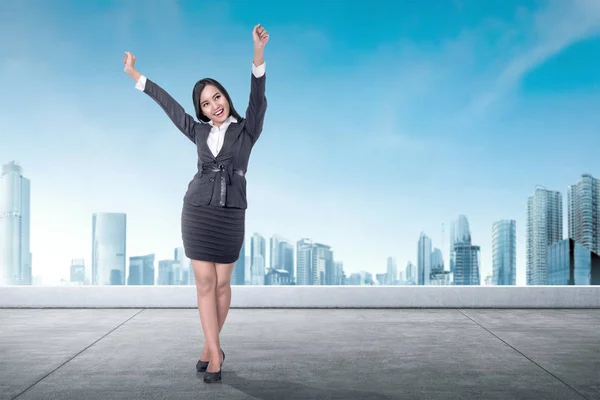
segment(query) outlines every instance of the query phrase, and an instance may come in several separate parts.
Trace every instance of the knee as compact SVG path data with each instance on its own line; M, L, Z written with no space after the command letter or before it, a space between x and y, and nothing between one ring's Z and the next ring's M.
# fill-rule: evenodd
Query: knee
M230 280L219 280L216 284L216 289L217 295L227 293L230 288Z
M197 281L197 289L199 293L201 296L213 294L215 293L216 281L214 278L206 277L198 280Z

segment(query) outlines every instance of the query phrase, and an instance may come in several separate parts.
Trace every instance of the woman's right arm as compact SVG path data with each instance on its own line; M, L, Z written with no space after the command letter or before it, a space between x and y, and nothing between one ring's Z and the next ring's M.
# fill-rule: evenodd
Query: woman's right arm
M182 106L177 101L158 85L143 75L133 67L135 60L134 56L127 52L124 59L125 71L136 83L136 89L142 91L151 97L165 112L179 130L193 142L195 143L195 128L198 123L194 119L191 115L187 114Z

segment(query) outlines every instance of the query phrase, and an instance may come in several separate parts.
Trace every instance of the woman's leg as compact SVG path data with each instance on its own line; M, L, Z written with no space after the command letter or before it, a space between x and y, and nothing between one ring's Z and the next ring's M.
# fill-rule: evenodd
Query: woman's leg
M207 372L215 372L220 369L220 358L221 360L219 333L219 321L217 311L216 293L217 275L214 263L195 260L191 260L192 265L194 272L197 291L198 307L202 326L205 338L205 348L207 351L207 358L200 358L204 360L210 359L219 360L219 362L209 364Z
M224 325L231 303L231 287L230 283L233 270L235 263L227 264L221 264L215 263L216 275L216 288L215 292L216 296L217 313L218 319L219 333L220 333ZM199 360L209 361L210 353L208 344L206 341Z
M222 329L230 308L232 294L231 293L231 279L234 263L228 264L220 264L216 263L216 274L217 276L216 289L217 309L219 325L219 333Z

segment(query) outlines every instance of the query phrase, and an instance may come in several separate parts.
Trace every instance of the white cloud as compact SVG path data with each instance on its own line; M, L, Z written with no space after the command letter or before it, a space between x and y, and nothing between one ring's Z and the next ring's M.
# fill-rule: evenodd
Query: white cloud
M482 20L476 27L463 30L454 38L442 39L439 46L423 47L405 40L381 44L374 53L365 56L357 66L350 66L345 75L339 77L339 88L349 83L359 87L354 93L362 96L361 86L370 90L378 99L374 101L364 95L372 103L364 105L363 111L376 109L376 113L364 117L373 121L368 143L357 138L357 146L384 145L389 151L413 154L422 154L437 149L450 151L452 147L467 145L464 140L465 135L478 135L484 132L497 111L512 106L507 100L524 76L571 45L600 32L600 2L586 0L566 1L552 0L542 9L531 11L521 7L514 9L514 18L505 21L494 17ZM349 92L343 90L339 92L343 96ZM476 146L475 140L467 146Z
M520 28L525 39L525 45L518 46L514 55L502 60L497 77L493 78L490 83L491 89L479 94L474 100L470 107L472 111L484 111L511 91L521 80L528 73L573 44L599 33L600 29L600 2L585 0L566 1L551 1L547 7L530 15L525 15L521 23ZM506 36L512 36L514 32L508 31Z

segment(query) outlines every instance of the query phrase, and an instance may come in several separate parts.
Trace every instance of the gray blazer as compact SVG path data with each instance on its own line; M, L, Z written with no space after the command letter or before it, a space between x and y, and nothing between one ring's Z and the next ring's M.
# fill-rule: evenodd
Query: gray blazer
M212 127L209 123L198 122L190 115L185 112L184 108L163 89L148 78L143 91L157 102L181 132L196 144L198 156L198 170L189 184L183 201L195 206L208 205L246 209L248 207L246 189L246 173L251 150L261 134L267 106L265 91L266 73L258 79L252 73L250 97L245 117L235 123L231 123L226 131L223 146L215 158L207 145L207 138Z

